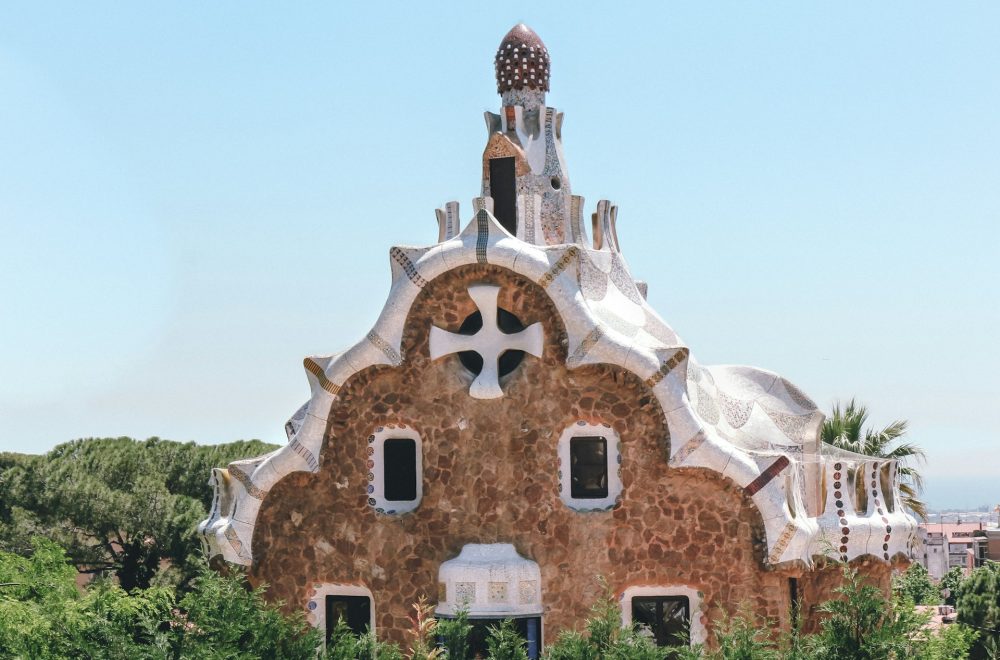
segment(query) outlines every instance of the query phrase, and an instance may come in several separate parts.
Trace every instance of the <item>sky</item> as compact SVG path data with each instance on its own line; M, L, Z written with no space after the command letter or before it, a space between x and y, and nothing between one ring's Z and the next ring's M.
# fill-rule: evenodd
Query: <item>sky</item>
M213 443L249 438L284 443L283 423L309 395L301 358L349 348L371 328L388 293L390 245L428 245L436 240L435 208L458 199L465 218L479 193L485 110L498 110L491 59L506 30L522 20L538 31L553 58L549 104L565 112L563 139L573 193L619 204L619 239L634 276L649 282L649 300L705 364L751 364L782 373L826 409L854 396L870 407L874 425L908 419L911 439L927 451L927 499L932 507L969 507L1000 502L1000 258L1000 3L504 3L8 3L0 4L0 451L40 452L77 437L125 435Z

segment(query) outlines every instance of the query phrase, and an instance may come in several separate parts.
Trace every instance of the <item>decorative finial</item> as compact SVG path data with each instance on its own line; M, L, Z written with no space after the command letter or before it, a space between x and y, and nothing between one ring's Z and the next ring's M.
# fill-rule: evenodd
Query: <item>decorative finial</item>
M525 24L521 23L514 26L503 39L498 49L495 59L495 67L498 93L502 94L510 90L531 89L549 92L550 58L545 45L534 31Z

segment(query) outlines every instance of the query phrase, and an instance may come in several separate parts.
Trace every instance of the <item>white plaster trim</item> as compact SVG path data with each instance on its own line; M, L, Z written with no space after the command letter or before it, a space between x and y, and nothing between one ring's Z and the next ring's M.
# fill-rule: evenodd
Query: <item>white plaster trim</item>
M669 585L667 586L634 586L626 588L621 597L622 623L624 627L630 627L632 623L632 598L639 597L681 596L689 598L690 620L689 638L692 645L705 643L707 635L704 607L704 597L701 591L687 585Z
M377 512L392 515L410 512L419 507L423 493L422 442L419 433L405 425L389 425L377 427L369 437L366 446L366 463L372 478L366 486L367 501ZM408 501L386 501L384 494L384 442L389 439L411 439L415 441L415 460L417 476L416 481L416 499Z
M371 590L364 586L332 583L314 583L309 593L309 599L306 604L306 617L308 622L323 633L323 640L322 644L325 648L326 614L326 596L367 596L371 602L370 610L369 630L376 632L375 623L376 619L375 610L375 602Z
M577 511L594 511L607 510L615 505L622 491L622 485L620 472L621 456L621 442L619 436L611 426L606 424L594 424L581 420L566 428L559 439L557 447L558 455L560 490L560 496L566 505ZM573 498L571 484L570 441L576 437L592 437L601 436L607 439L607 454L608 495L604 498Z

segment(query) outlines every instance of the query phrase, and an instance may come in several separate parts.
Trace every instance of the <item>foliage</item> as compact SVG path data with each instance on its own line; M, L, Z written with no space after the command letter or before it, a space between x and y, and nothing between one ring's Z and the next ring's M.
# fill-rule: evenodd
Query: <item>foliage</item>
M827 615L823 622L821 631L815 639L814 657L820 660L839 660L843 658L853 658L857 660L886 660L916 655L920 648L918 632L927 621L927 617L918 615L910 603L889 601L878 587L865 583L856 570L845 567L843 584L834 591L840 596L822 605L819 610Z
M893 577L893 590L901 596L916 605L938 605L942 600L940 590L931 580L928 571L921 564L913 563L907 570Z
M186 583L198 570L188 558L199 556L195 528L199 520L205 517L213 494L207 485L210 468L243 457L265 452L274 446L255 441L209 446L171 442L153 438L140 443L129 438L77 440L57 446L44 456L2 455L0 465L0 549L27 556L32 552L31 537L44 536L59 542L79 569L94 573L114 572L122 589L148 588L161 568L161 561L168 560L173 568L168 583Z
M683 657L688 648L668 650L657 648L651 638L648 629L642 630L623 628L621 624L621 612L613 594L604 579L598 579L604 591L602 597L591 607L590 615L585 625L587 632L586 636L574 630L561 632L554 644L547 647L544 657L548 660L661 660L666 652L673 658Z
M922 519L927 520L926 504L919 499L919 494L923 487L922 477L909 461L924 462L925 452L913 443L900 441L907 431L907 421L898 419L882 429L865 428L869 415L867 408L852 399L843 409L839 403L834 404L832 413L824 422L821 432L822 441L845 450L874 457L898 460L899 486L904 505Z
M706 658L713 660L776 660L780 657L768 637L767 632L770 628L766 621L756 617L748 605L742 605L736 616L726 618L716 627L717 650L705 654Z
M332 632L331 637L326 646L326 650L322 657L326 660L403 660L403 656L398 647L394 644L379 641L373 632L369 630L364 635L355 635L343 620L340 620Z
M529 660L526 648L526 642L522 637L511 619L505 619L499 626L489 626L489 633L486 639L490 660Z
M972 627L980 633L970 652L970 657L976 660L990 657L1000 645L1000 563L990 561L974 570L968 578L962 582L958 590L956 605L959 622Z
M438 638L447 658L455 660L465 660L468 654L469 638L472 627L468 620L468 613L464 609L458 611L453 619L439 619L436 628Z
M946 625L936 635L923 631L920 638L922 645L917 656L920 660L953 660L961 658L967 658L971 647L978 635L975 630L961 624Z
M958 595L962 584L965 580L964 570L960 567L955 566L949 569L939 582L939 590L948 590L948 595L944 600L945 604L955 606Z
M421 596L420 600L413 606L414 612L411 617L413 641L410 648L410 660L433 660L443 655L443 650L437 647L434 640L437 622L433 615L433 606L428 603L425 596Z
M76 572L62 549L49 540L38 538L30 540L35 549L30 559L0 551L0 613L0 657L48 660L88 657L112 660L140 658L175 660L191 658L264 658L313 659L319 640L318 632L304 622L302 615L284 616L276 606L264 602L262 589L248 590L238 577L223 577L203 567L191 590L178 603L172 588L156 587L129 593L107 580L99 581L82 594L75 587Z

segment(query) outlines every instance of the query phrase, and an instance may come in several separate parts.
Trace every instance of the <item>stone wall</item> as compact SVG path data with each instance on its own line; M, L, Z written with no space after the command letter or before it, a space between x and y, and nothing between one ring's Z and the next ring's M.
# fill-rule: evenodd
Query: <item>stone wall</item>
M594 576L604 575L615 593L636 585L688 585L703 593L705 619L713 621L742 603L787 627L789 598L788 574L764 568L764 530L758 513L742 489L712 471L668 469L669 436L659 406L638 377L607 364L567 370L565 330L555 309L540 287L500 267L481 265L456 268L428 284L412 308L403 340L404 363L400 368L378 367L361 372L343 387L330 415L319 473L294 473L275 485L262 505L253 542L252 582L269 582L271 598L284 600L289 609L305 607L313 583L328 582L364 585L373 593L376 625L380 637L403 642L413 604L420 596L436 601L438 567L468 543L508 542L541 567L546 642L551 642L561 629L581 624L601 590ZM433 362L428 358L428 332L432 323L453 332L475 308L466 291L468 285L487 282L502 286L498 303L527 325L540 320L546 329L543 358L528 356L503 382L504 398L478 401L467 394L472 378L454 354ZM612 425L622 441L622 498L613 511L583 513L573 511L560 500L556 443L563 429L579 420ZM422 434L424 499L416 511L400 516L377 514L368 502L368 438L377 427L405 423ZM825 578L804 579L803 591L811 600L827 590Z

